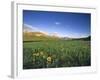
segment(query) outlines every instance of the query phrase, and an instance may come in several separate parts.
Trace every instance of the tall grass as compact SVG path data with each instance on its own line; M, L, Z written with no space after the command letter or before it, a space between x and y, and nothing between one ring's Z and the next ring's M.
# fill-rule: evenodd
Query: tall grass
M41 41L37 42L39 41L35 42L24 42L23 47L23 68L25 69L29 69L44 68L49 68L64 67L68 67L83 66L90 66L91 64L91 58L90 43L89 41L73 40L62 40L56 41L52 40L54 41Z

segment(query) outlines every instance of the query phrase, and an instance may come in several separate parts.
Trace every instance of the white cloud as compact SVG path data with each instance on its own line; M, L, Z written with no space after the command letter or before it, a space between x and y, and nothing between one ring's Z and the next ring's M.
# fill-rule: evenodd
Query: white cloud
M36 27L26 24L24 24L23 27L23 31L26 32L40 32L45 34L49 34L46 32L41 30Z
M62 24L59 22L55 22L56 25Z
M24 24L23 27L23 31L34 32L35 31L39 31L39 29L30 25L26 24Z
M54 32L49 35L53 36L59 36L58 32Z
M63 34L61 33L57 33L57 32L54 34L60 37L64 37L75 38L82 38L90 36L88 35L90 34L86 34L76 33L71 33L67 32Z
M75 33L66 33L67 35L65 36L72 38L81 38L89 36L88 34Z

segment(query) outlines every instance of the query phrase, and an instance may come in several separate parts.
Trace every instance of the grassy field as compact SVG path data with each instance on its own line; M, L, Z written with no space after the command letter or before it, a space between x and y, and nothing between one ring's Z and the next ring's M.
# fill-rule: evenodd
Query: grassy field
M45 68L49 68L64 67L69 67L84 66L90 66L91 64L91 54L90 45L90 41L80 40L49 40L45 41L24 41L23 44L23 69L30 69Z

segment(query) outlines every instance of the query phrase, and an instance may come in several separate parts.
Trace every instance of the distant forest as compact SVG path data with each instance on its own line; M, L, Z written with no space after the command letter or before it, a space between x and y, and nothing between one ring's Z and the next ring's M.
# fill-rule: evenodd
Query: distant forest
M87 36L89 37L83 38L73 39L76 40L81 40L90 41L91 40L91 36Z

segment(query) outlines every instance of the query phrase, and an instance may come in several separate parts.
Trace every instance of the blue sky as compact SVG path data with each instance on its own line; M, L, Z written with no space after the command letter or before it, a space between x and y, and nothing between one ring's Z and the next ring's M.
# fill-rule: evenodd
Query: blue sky
M50 34L54 33L60 36L61 37L71 37L76 38L85 37L90 35L90 32L91 28L90 30L91 22L91 15L88 13L79 13L63 12L59 12L43 11L23 10L23 22L24 26L25 24L30 26L34 28L32 29L36 29L38 31L42 31Z

